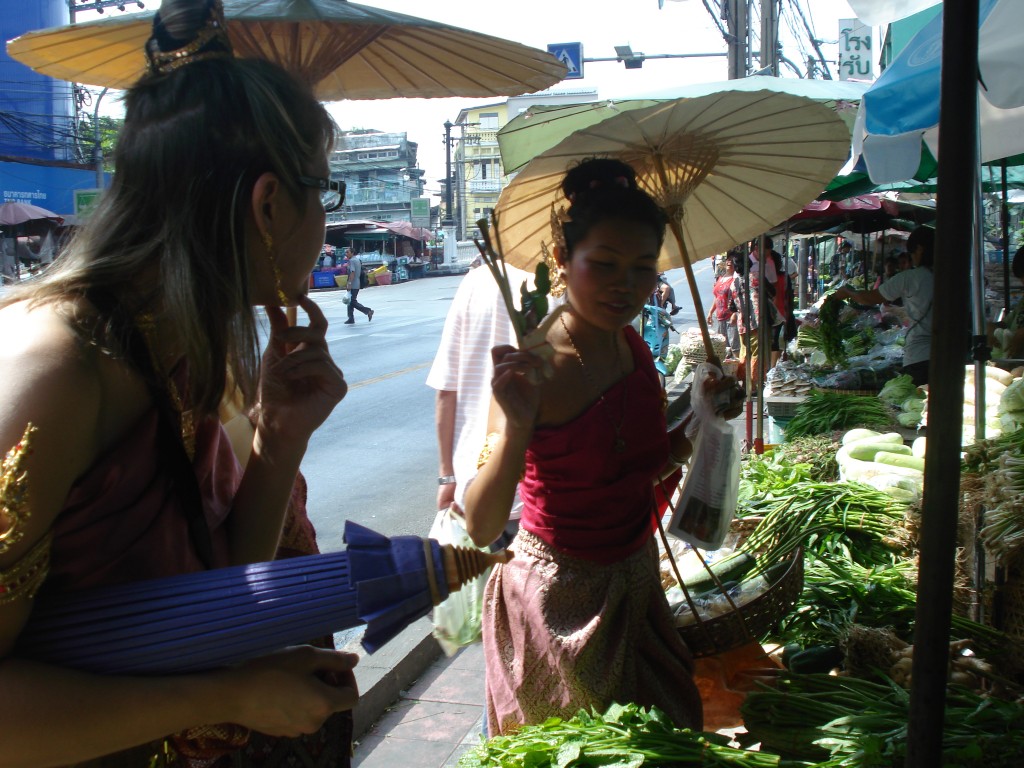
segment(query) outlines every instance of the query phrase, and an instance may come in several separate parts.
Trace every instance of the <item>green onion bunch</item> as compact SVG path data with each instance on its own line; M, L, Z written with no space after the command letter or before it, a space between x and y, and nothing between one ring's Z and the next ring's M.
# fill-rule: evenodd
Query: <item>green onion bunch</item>
M889 428L893 423L893 417L888 407L876 397L850 395L818 390L810 393L804 401L797 406L794 416L785 427L787 440L814 435L822 435L838 430L845 430L856 427L875 428Z

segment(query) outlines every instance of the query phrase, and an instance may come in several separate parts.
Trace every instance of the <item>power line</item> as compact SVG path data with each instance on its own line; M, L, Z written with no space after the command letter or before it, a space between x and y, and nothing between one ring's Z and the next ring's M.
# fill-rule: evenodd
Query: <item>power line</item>
M803 23L805 29L811 44L817 53L818 57L823 69L825 79L832 80L833 78L826 59L822 51L818 40L815 35L812 27L798 1L799 0L790 0L791 4L795 9Z

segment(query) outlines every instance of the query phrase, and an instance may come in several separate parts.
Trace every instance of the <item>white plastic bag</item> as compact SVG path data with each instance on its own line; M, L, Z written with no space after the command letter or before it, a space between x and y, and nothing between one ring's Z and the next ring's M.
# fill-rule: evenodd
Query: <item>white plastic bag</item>
M707 363L701 363L695 371L691 388L691 403L695 416L686 430L694 446L683 487L668 529L669 533L695 546L714 551L722 546L735 513L738 493L740 461L740 451L735 429L716 412L726 404L719 401L731 395L727 392L718 396L704 391L704 382L713 374L720 379L724 376L719 369Z
M482 612L484 587L490 574L489 568L485 573L463 586L460 590L451 592L449 597L433 610L433 634L446 654L451 657L462 647L481 640ZM434 539L441 545L450 544L458 547L475 548L488 551L487 547L477 547L467 533L465 521L457 505L453 503L449 508L438 511L428 537Z

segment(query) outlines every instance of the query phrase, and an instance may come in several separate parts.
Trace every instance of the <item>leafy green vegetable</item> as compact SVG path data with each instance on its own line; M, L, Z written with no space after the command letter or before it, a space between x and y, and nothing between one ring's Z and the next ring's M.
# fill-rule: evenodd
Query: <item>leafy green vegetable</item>
M911 397L920 398L921 396L910 375L900 375L886 382L879 393L878 397L889 405L894 406L899 406Z
M876 397L865 397L818 390L811 392L808 396L797 408L785 431L787 439L827 433L837 430L844 430L855 427L884 428L891 426L892 420L889 409Z
M830 294L825 299L819 311L819 329L821 341L820 349L824 352L829 363L833 365L841 365L847 360L847 356L839 317L845 302Z
M570 721L552 717L540 725L525 726L508 735L492 737L460 758L458 768L583 768L589 766L624 768L683 766L715 768L774 768L779 765L779 756L766 752L755 752L728 747L729 737L675 728L666 715L655 707L646 710L634 704L614 704L603 714L581 710Z

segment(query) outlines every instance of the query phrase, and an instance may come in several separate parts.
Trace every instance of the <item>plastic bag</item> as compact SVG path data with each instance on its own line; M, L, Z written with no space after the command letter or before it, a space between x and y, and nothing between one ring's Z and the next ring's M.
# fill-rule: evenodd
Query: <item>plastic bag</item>
M695 416L687 430L694 447L685 480L668 532L692 545L711 550L717 549L723 544L736 508L739 481L740 455L738 440L734 428L718 414L718 410L726 404L719 401L732 395L727 391L718 395L704 391L704 382L713 374L719 379L724 374L710 363L702 363L696 368L691 389L691 400Z
M491 572L487 571L457 591L451 592L448 598L433 609L433 635L447 656L452 656L462 647L480 641L482 629L482 612L484 588ZM428 537L442 545L449 544L460 547L473 548L489 551L486 547L477 547L467 532L465 521L457 505L453 504L448 508L438 511Z

